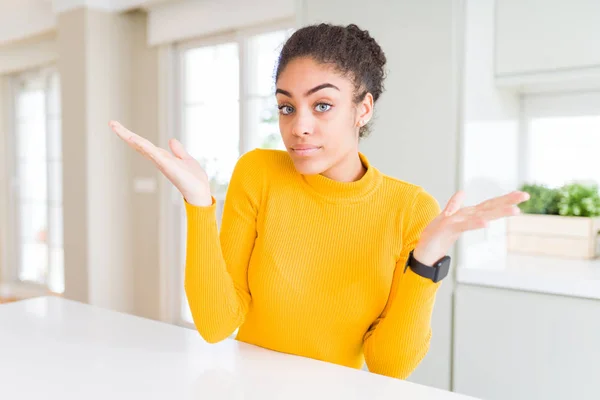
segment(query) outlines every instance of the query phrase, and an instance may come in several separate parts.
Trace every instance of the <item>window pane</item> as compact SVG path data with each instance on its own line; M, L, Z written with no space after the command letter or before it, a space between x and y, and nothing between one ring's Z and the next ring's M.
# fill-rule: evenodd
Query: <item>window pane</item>
M29 281L42 284L46 282L48 268L48 249L47 245L38 243L24 243L21 247L20 258L19 279L22 281Z
M25 119L29 120L36 119L43 119L45 110L45 94L43 90L23 90L18 94L16 106L17 116L17 120Z
M236 162L239 156L239 103L235 102L221 102L217 104L194 106L188 107L185 111L185 122L184 137L186 149L195 158L200 161L209 177L214 195L222 193L226 188Z
M61 207L51 206L49 214L49 227L48 242L52 248L61 248L63 245L63 208Z
M51 204L57 206L62 204L62 162L58 161L53 161L48 164L49 172L48 193Z
M61 121L60 117L50 117L48 121L48 151L47 156L49 161L56 161L62 159L62 154Z
M19 224L19 230L22 240L33 243L37 242L42 243L47 243L47 230L48 224L47 205L44 203L36 203L22 202L20 207Z
M274 95L274 83L275 69L279 54L288 34L287 30L281 30L253 36L248 41L248 59L249 77L248 88L250 96L261 96Z
M63 279L61 259L62 233L62 180L60 116L60 87L57 73L41 70L17 76L15 80L17 91L14 100L15 109L14 120L15 153L18 161L16 168L18 187L18 200L12 212L18 215L18 233L17 254L19 259L17 275L18 279L46 285L51 275L49 258L55 260L57 275L54 281L56 287L61 288L56 282ZM51 211L48 207L49 200L56 205ZM56 247L51 253L48 248L51 242Z
M28 160L32 159L37 160L45 160L47 151L46 146L46 121L42 118L22 120L18 122L16 127L17 143L17 153L20 159L24 159Z
M61 115L60 90L60 82L58 73L53 73L50 77L49 81L48 96L48 101L47 114L49 118L55 118Z
M238 48L237 43L227 43L225 44L198 48L187 50L184 54L184 96L186 104L204 103L210 104L223 100L227 101L238 100L239 96L239 71Z
M278 119L279 117L276 100L274 96L268 96L260 98L253 98L247 101L247 106L250 123L245 134L250 142L250 148L256 148L277 149L286 150L280 134Z
M52 292L59 293L64 293L64 252L62 248L50 248L50 264L49 269L48 284L49 288Z
M18 164L19 180L19 196L21 200L28 201L47 202L48 193L47 190L47 166L46 162L33 161L29 162L23 162Z
M589 116L542 118L531 119L529 123L529 180L555 187L561 186L572 181L584 181L600 183L600 158L597 153L600 148L600 115L598 116Z

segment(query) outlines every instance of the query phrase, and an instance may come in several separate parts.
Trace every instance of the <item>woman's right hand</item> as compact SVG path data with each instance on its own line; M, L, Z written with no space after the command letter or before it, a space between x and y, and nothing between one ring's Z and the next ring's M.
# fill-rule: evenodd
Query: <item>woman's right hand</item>
M187 153L180 142L175 139L169 140L169 146L173 154L170 153L166 150L156 146L146 139L130 131L116 121L110 121L109 126L119 137L140 153L153 162L166 178L175 185L188 203L198 206L211 206L212 200L208 178L206 173L198 161L197 161Z

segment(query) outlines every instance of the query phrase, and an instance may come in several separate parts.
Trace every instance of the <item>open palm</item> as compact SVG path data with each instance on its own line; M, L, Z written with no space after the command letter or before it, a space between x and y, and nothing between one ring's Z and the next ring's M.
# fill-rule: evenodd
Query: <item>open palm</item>
M152 161L161 172L180 192L189 203L200 206L209 206L212 202L209 183L207 175L200 163L187 153L181 143L175 139L170 139L169 144L172 154L168 151L156 146L146 139L132 132L116 121L110 121L109 126L116 134L133 148L148 159Z
M431 265L446 254L462 233L486 227L492 221L520 214L518 204L529 199L529 194L521 191L516 191L497 197L492 198L473 206L461 207L466 195L462 190L453 195L442 212L423 230L414 254L416 259L427 265Z

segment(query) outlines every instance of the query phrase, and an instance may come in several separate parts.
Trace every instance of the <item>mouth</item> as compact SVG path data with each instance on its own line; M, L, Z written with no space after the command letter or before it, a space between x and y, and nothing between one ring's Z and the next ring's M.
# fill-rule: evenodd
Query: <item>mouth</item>
M292 148L292 151L296 154L300 156L304 156L305 157L313 155L323 148L321 147L300 147L296 148Z

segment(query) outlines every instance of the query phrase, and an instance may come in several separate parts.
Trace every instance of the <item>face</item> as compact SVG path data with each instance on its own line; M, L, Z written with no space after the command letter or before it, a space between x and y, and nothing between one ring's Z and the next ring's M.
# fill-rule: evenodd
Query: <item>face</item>
M369 93L363 102L357 105L353 101L355 87L351 80L342 76L330 66L317 63L310 58L299 58L291 61L280 74L277 83L276 95L279 111L279 125L283 141L298 171L307 175L324 173L344 163L352 157L357 158L359 130L362 120L365 124L372 114L372 97Z

